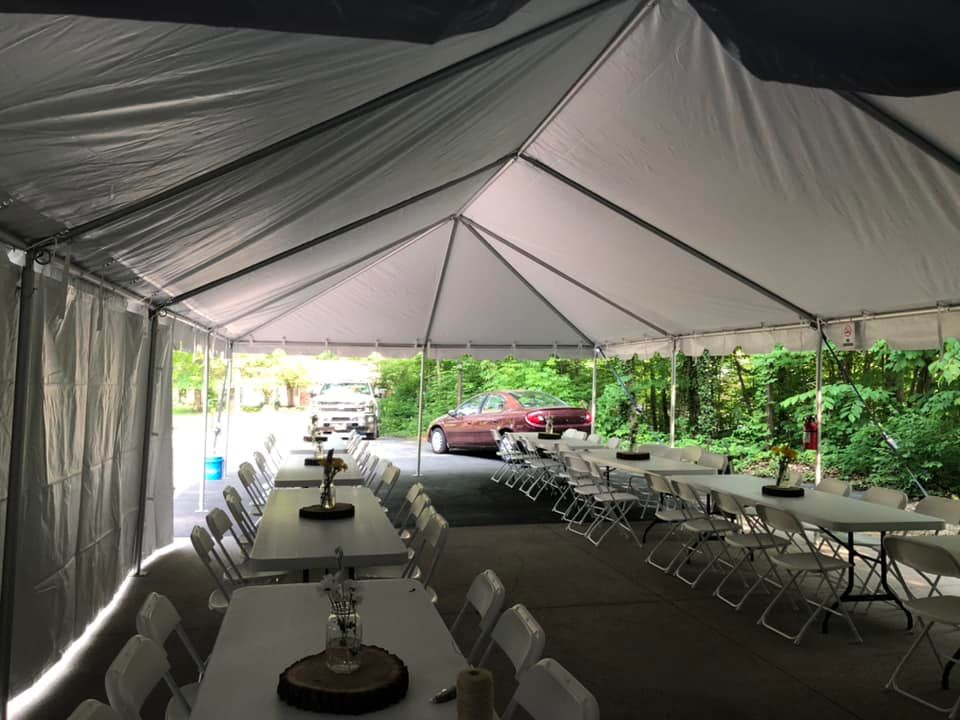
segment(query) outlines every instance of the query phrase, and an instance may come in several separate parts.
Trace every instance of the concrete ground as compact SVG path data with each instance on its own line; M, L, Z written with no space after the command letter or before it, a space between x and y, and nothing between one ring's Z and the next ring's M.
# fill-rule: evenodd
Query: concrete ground
M854 618L866 642L856 646L844 625L835 621L829 635L811 631L799 648L755 624L767 598L757 595L739 614L710 596L716 579L695 590L643 563L647 551L615 532L597 549L556 523L453 528L435 579L441 615L451 623L472 578L484 568L494 568L508 588L508 603L524 602L546 630L546 655L558 659L598 697L604 720L634 720L639 718L834 719L934 718L939 716L883 689L884 682L913 636L904 631L903 616L887 607L874 607L869 614L857 613ZM64 677L39 704L16 717L35 719L63 718L85 696L104 698L102 672L133 630L136 608L150 589L168 594L183 615L186 628L204 656L211 651L221 618L205 608L212 583L190 549L182 547L152 562L147 576L133 581L129 592ZM938 669L925 651L904 680L941 702L951 702L955 692L937 690ZM515 687L504 658L494 658L499 708ZM175 640L170 645L174 675L182 684L192 679L192 667ZM143 718L160 718L167 694L163 687L152 696ZM960 642L958 634L948 633L946 646L952 651ZM787 606L776 618L787 623L796 617ZM462 647L473 641L468 632L460 638ZM659 536L659 529L651 533L651 545Z

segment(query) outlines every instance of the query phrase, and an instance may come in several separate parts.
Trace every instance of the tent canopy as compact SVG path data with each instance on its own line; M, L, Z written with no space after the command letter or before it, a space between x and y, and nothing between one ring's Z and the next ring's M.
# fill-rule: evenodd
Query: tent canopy
M0 227L13 245L47 249L91 273L250 348L277 347L408 354L429 343L442 355L589 355L596 344L616 354L651 353L678 341L686 351L764 350L777 341L799 349L817 342L811 323L864 317L864 338L885 334L894 345L923 348L960 331L960 254L954 250L960 230L960 93L911 98L878 97L760 81L737 62L685 0L530 1L503 22L486 30L446 38L434 44L69 16L8 14L0 32L0 117Z

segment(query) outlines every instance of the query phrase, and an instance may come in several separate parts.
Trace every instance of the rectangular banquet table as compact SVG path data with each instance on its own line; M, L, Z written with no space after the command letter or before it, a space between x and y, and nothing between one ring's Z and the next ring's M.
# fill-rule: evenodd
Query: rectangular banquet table
M316 454L308 451L300 452L295 451L288 454L274 477L274 483L278 488L285 487L322 487L324 478L324 471L322 467L304 465L305 458L311 457ZM363 476L354 458L348 454L335 454L335 458L342 460L347 464L347 469L342 471L335 476L335 483L355 483L362 482Z
M582 456L587 460L601 466L624 471L636 475L643 475L647 472L653 472L662 475L687 474L718 475L716 469L703 466L699 466L694 463L653 455L647 460L632 460L618 459L616 456L617 450L605 449L583 451Z
M300 507L320 503L322 490L318 488L279 488L270 493L250 556L250 561L254 569L288 571L336 568L335 547L343 549L345 566L352 568L403 564L407 562L407 549L371 491L365 487L336 487L336 501L352 503L355 507L355 517L330 520L300 519L298 512Z
M806 489L804 496L797 498L783 498L764 495L761 487L773 483L771 479L745 475L704 476L675 474L670 477L672 481L686 483L705 491L720 491L731 495L750 506L763 505L787 511L800 520L820 528L846 548L849 557L853 559L849 569L847 586L840 600L854 602L876 600L891 600L901 607L907 618L908 629L912 627L912 617L888 585L888 562L882 539L887 532L941 530L946 526L942 519L812 489ZM857 557L871 563L879 563L882 593L854 593L856 579L854 567ZM874 556L863 554L855 548L855 533L879 533L881 541ZM831 615L825 613L824 629Z
M279 673L299 659L323 651L329 602L317 583L242 588L234 592L208 662L191 717L197 719L230 718L234 720L287 720L335 717L331 715L310 713L285 705L276 694ZM362 716L382 720L456 720L456 701L435 706L428 701L439 689L454 684L458 672L468 666L448 630L420 583L410 580L379 580L362 583L359 611L365 644L380 646L399 657L409 670L409 694L395 706Z

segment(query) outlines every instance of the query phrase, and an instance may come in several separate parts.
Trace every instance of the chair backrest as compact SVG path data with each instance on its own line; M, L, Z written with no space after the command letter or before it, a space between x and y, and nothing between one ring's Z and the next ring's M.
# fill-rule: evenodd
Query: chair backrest
M124 646L109 667L105 676L105 688L110 704L124 720L140 720L140 709L147 697L161 680L165 680L172 693L177 697L189 714L190 708L179 689L170 676L168 659L164 651L157 643L142 635L134 635Z
M515 677L519 678L541 657L545 643L545 632L523 604L516 604L502 613L492 631L490 642L478 664L483 666L494 646L498 646L509 658L515 670Z
M252 545L255 539L255 527L240 498L236 490L230 486L226 486L223 491L224 499L237 527L239 527L247 543Z
M421 532L423 539L421 546L421 551L417 553L417 559L421 559L424 545L429 545L431 549L431 557L429 566L422 576L422 585L428 586L444 549L449 527L448 522L438 512L434 512L430 520Z
M675 448L665 447L660 449L658 454L663 457L673 460L683 460L683 448Z
M654 492L669 495L674 495L674 491L665 477L657 473L647 472L646 475L647 480L651 488Z
M613 437L609 439L606 443L606 447L609 449L615 450L619 448L621 442L620 438Z
M382 463L387 463L388 461L370 453L367 457L362 470L362 474L364 478L364 484L371 485L375 480L379 478L380 467Z
M680 455L682 459L689 462L698 463L704 451L701 447L692 445L680 448Z
M849 483L833 478L822 478L820 482L817 484L815 489L819 491L847 497L850 495L851 489Z
M503 720L510 720L513 716L516 705L522 707L533 720L600 720L600 710L596 698L556 660L545 658L534 664L521 678L514 696L504 713Z
M451 634L457 630L468 609L472 608L479 617L479 635L467 655L467 660L471 665L477 653L498 619L502 611L506 596L505 587L500 579L493 570L487 569L476 576L468 589L464 603L451 627Z
M861 499L865 502L876 504L898 509L902 509L906 508L908 498L906 494L896 489L879 487L874 486L869 488L864 494Z
M206 530L199 525L195 525L191 532L191 542L198 556L204 564L218 588L225 597L229 598L235 584L235 578L215 550L214 541Z
M590 433L587 437L587 441L591 443L598 444L602 444L602 440L601 436L597 433Z
M575 453L561 453L561 461L564 465L571 473L582 476L589 475L591 471L588 463L581 457Z
M183 628L181 618L171 601L165 596L152 591L147 597L137 614L136 625L139 634L149 638L163 648L171 633L176 633L196 666L199 674L203 673L204 665L196 649Z
M960 501L945 497L929 495L919 501L914 512L939 518L949 525L960 525Z
M570 428L561 433L561 438L576 439L580 439L580 431Z
M80 704L66 720L121 720L120 716L111 707L93 699L87 699Z
M707 467L717 470L718 472L722 472L726 469L730 459L725 455L702 450L699 457L695 462L700 466Z
M220 508L213 508L206 514L206 523L209 531L219 546L226 560L239 577L240 573L224 544L224 538L228 533L233 537L244 556L247 557L246 549L244 548L234 530L233 523L225 511Z
M792 534L804 532L802 524L792 513L768 506L758 505L757 510L765 524L774 530L778 530Z
M265 479L269 479L272 473L267 463L266 457L259 451L254 450L253 455L256 465Z
M387 461L382 470L380 482L375 491L382 503L386 502L392 491L400 474L399 468ZM386 490L381 496L380 493L384 488Z
M724 513L733 516L740 517L744 515L743 510L738 501L731 495L718 491L712 493L716 507Z
M889 536L884 539L884 545L890 558L896 562L905 565L921 572L939 576L960 577L960 562L954 554L944 547L926 543L919 539L906 536Z

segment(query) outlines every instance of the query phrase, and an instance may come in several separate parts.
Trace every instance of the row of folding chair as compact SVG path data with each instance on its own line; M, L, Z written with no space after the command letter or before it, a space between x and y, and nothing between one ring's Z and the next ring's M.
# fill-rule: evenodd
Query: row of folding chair
M142 707L147 698L161 682L167 685L171 695L165 710L165 720L186 720L190 715L205 668L205 663L183 627L181 616L167 597L154 592L149 594L138 612L136 619L136 634L129 639L108 668L105 675L105 688L109 706L91 698L81 703L67 720L140 720ZM165 649L169 639L174 634L178 639L195 665L198 681L181 686L176 683L170 672L170 665Z
M520 707L534 720L600 720L599 707L593 695L555 660L542 657L546 641L544 630L524 605L517 604L505 609L506 599L505 586L493 570L487 569L476 576L468 590L463 604L449 629L456 639L462 632L467 616L476 615L477 621L476 637L464 655L471 666L486 667L495 651L503 652L512 665L517 688L501 716L505 720L513 718Z

